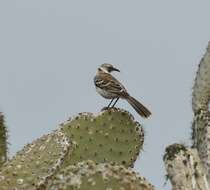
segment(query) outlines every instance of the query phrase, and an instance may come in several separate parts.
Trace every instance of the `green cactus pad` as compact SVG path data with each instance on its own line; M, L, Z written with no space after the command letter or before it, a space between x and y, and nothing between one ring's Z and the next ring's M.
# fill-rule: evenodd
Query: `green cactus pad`
M89 113L82 113L77 116L69 121L63 124L61 130L63 130L67 136L71 139L76 147L69 157L69 159L65 160L65 165L72 165L85 160L92 160L97 163L108 162L112 162L125 165L126 166L133 166L134 162L139 154L140 150L142 147L144 139L144 133L142 128L138 122L134 121L134 118L126 111L114 108L101 112L99 115L95 116Z
M13 158L4 165L2 167L0 171L0 184L1 190L13 190L11 189L19 190L19 189L23 190L28 189L32 190L43 183L47 178L55 172L63 162L63 160L67 154L69 150L70 144L68 140L65 136L60 130L49 135L46 135L30 144L25 146L22 151L18 152L14 158Z
M0 167L1 167L3 163L7 160L7 130L5 125L4 116L0 111Z
M63 169L56 175L48 179L48 183L42 187L42 190L100 190L154 190L154 187L143 178L130 169L126 169L123 165L120 166L111 164L103 163L97 165L92 161L86 161L73 166L69 166Z

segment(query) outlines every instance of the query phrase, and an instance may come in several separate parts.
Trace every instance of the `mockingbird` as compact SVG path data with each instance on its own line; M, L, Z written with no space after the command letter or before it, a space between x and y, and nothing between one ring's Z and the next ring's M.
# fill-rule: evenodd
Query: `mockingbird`
M102 96L107 99L111 99L111 101L108 106L108 108L109 108L114 100L115 98L116 100L112 106L113 108L119 99L120 98L127 100L127 101L136 111L139 115L145 118L148 118L151 114L151 113L147 108L134 98L131 96L129 94L123 85L115 78L110 74L112 71L116 71L121 72L116 68L114 67L110 64L102 64L98 69L95 77L94 78L94 82L96 87L96 91Z

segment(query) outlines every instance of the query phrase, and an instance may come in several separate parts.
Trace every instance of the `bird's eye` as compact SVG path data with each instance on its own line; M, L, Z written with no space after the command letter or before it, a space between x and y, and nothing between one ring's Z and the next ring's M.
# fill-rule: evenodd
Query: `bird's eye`
M110 67L108 67L108 72L111 72L112 70L112 68Z

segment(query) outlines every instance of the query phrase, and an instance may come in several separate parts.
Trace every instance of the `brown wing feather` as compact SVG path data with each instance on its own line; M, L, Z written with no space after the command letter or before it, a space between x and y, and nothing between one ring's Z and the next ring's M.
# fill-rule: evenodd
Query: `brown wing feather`
M97 75L94 80L95 81L95 85L100 88L104 90L108 91L112 93L118 94L119 96L123 96L127 95L127 92L124 86L115 78L111 75L107 73L100 73L100 75Z

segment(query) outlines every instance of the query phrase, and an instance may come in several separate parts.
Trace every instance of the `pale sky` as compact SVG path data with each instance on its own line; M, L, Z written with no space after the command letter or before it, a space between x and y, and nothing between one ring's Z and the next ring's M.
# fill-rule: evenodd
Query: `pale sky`
M115 75L126 87L130 93L151 109L153 114L150 120L142 120L125 101L121 101L116 105L131 112L139 122L143 124L146 133L144 149L140 159L136 162L135 169L148 179L158 189L170 190L170 183L163 187L165 171L162 158L166 146L176 142L183 142L190 145L190 129L192 120L191 97L193 82L199 61L204 53L210 37L209 11L210 1L206 0L178 0L174 1L166 0L126 0L76 0L13 0L9 1L4 0L0 2L0 85L1 90L0 97L0 111L5 112L7 124L9 129L10 155L21 149L25 144L57 128L59 123L80 112L92 112L96 113L104 106L108 104L107 100L100 97L95 91L93 80L97 67L104 62L114 64L122 72Z

